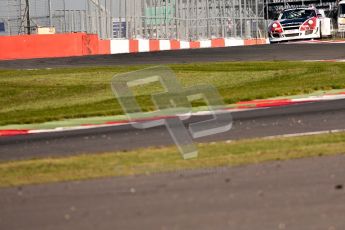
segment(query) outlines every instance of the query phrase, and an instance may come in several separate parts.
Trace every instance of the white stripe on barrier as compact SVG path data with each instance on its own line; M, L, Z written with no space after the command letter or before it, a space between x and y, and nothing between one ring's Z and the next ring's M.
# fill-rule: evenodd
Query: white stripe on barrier
M166 50L171 50L171 45L170 40L160 40L160 49L161 51Z
M244 46L245 44L243 39L225 39L225 47L238 46Z
M180 48L183 49L189 49L190 47L190 43L185 41L180 41Z
M110 43L111 51L110 49L111 54L118 54L125 53L129 53L129 40L111 40Z
M205 41L200 41L200 48L211 48L212 44L211 40L203 40Z
M139 44L139 52L150 52L150 41L148 40L140 39L138 40Z

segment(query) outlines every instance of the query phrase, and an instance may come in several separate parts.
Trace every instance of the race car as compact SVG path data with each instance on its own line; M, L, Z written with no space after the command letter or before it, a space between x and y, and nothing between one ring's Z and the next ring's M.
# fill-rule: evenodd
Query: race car
M324 12L320 12L315 8L295 8L293 9L286 9L279 15L278 20L274 21L269 25L268 32L269 39L271 43L293 40L302 39L318 39L322 37L322 30L321 26L324 24L323 20L325 17Z
M344 33L345 31L345 0L343 0L339 2L338 19L338 32Z

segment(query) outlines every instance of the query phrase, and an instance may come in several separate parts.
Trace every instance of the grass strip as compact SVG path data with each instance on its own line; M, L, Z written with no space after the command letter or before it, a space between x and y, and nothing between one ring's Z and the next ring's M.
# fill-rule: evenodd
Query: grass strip
M112 93L110 85L111 80L115 74L132 71L144 68L144 66L135 66L133 67L105 67L61 69L25 70L0 70L0 126L15 124L29 124L77 118L104 116L122 115L123 111ZM197 84L210 84L216 87L227 104L231 104L241 101L312 93L321 90L345 89L345 63L295 62L232 62L230 63L209 63L169 65L175 72L179 81L184 87L193 86ZM143 110L148 111L155 110L149 95L161 92L163 88L158 84L151 84L146 87L138 87L133 90ZM194 106L201 106L197 102Z
M267 139L259 139L245 140L207 144L199 144L199 157L192 160L183 160L175 147L157 148L142 149L128 152L109 153L89 155L81 155L69 157L25 160L21 161L0 162L0 187L5 187L34 184L78 180L82 180L107 177L136 175L144 174L149 175L154 173L171 172L183 170L230 166L264 162L266 161L285 160L307 157L334 155L344 153L345 145L345 133L334 133L311 136Z

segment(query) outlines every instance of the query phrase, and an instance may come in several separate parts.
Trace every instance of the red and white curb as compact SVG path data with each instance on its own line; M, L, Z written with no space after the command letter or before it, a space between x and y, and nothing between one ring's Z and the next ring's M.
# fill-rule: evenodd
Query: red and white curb
M141 122L173 118L187 116L198 116L209 115L213 114L209 111L201 111L186 115L166 116L161 116L143 119L133 120L135 121L125 120L111 122L107 122L102 124L84 124L79 126L69 127L60 127L52 129L18 129L4 130L0 130L0 137L11 136L23 135L43 133L48 133L69 131L95 128L126 125L136 122L136 123ZM280 99L264 100L260 100L246 101L237 103L235 107L226 109L226 111L236 112L238 111L258 109L286 106L291 105L311 102L326 101L334 100L345 99L345 92L340 93L323 95L321 96L310 96L305 98L293 99Z

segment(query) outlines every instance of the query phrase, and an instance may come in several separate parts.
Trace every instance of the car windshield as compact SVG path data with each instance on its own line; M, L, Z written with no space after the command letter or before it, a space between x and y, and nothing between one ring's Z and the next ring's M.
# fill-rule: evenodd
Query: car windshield
M341 17L345 17L345 4L340 4L339 7L339 16Z
M294 10L290 10L283 12L282 16L281 14L281 19L301 19L315 17L316 15L316 14L315 10L300 9L296 9Z

